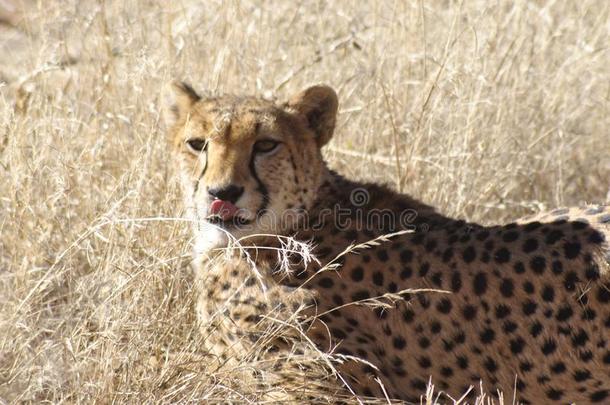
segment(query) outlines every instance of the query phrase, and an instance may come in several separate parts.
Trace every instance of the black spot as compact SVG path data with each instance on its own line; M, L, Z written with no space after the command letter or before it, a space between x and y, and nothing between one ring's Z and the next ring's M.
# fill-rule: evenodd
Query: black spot
M364 274L363 268L359 266L356 267L351 270L351 277L353 281L359 282L363 280Z
M522 309L523 313L527 316L531 315L535 313L537 309L537 305L534 301L530 300L526 300L522 305Z
M332 297L334 303L338 306L342 306L344 303L344 302L341 296L340 296L336 294Z
M516 274L521 274L525 273L525 268L524 264L520 261L519 261L514 264L514 270Z
M469 362L467 357L465 356L459 356L457 357L457 361L458 367L460 367L462 369L467 369L468 367Z
M463 313L464 319L469 321L474 319L476 317L477 311L477 307L476 307L472 305L466 305L463 309Z
M332 288L334 285L334 283L332 279L328 277L325 277L320 279L318 284L322 287L325 288Z
M508 334L509 334L513 332L517 329L518 325L515 322L508 320L504 323L503 328L505 333Z
M474 291L476 295L483 295L486 291L488 286L486 274L482 272L478 272L473 281L473 285Z
M481 342L486 344L491 342L495 339L495 334L494 330L490 328L487 328L482 331L480 335Z
M518 336L510 341L510 348L512 353L516 355L517 354L521 353L525 345L525 340L522 338Z
M488 371L493 373L494 372L498 369L497 363L491 357L487 357L484 364L486 368Z
M433 274L431 278L432 283L437 287L442 287L442 274L441 272L437 272Z
M508 249L503 247L503 248L498 249L495 253L494 257L496 262L502 264L500 263L505 263L509 262L511 258L511 254L509 250Z
M373 275L373 281L375 285L379 286L383 286L384 278L383 273L379 271L376 271Z
M401 280L405 280L411 277L413 272L411 268L408 266L406 267L404 267L400 274L400 276Z
M421 264L419 272L419 276L421 277L425 277L429 271L430 267L429 263L425 262Z
M583 350L585 351L581 351L579 355L580 359L585 362L589 362L593 357L593 352L589 350Z
M586 278L591 281L595 281L599 279L600 275L599 268L596 264L592 263L591 264L587 266L585 273Z
M431 366L431 362L429 358L425 356L421 356L418 362L421 368L427 369Z
M457 270L452 273L451 282L451 287L453 292L455 293L459 292L462 286L462 283L460 274Z
M609 390L604 389L592 393L590 396L590 400L593 402L601 402L608 398L609 394Z
M385 310L385 308L378 307L374 309L374 312L379 319L386 319L388 315L388 311Z
M459 238L460 242L465 243L469 242L471 238L471 235L467 233L463 235Z
M574 271L570 271L568 272L567 272L564 278L564 286L567 290L571 291L575 289L576 284L580 281L578 276Z
M588 238L589 243L600 245L601 244L605 241L605 238L603 234L595 230L593 230L590 234Z
M445 249L444 253L443 251L442 259L445 263L449 262L453 256L453 250L450 246L449 248Z
M365 300L370 298L370 295L368 291L366 290L360 290L352 295L352 300L355 301L360 301Z
M519 367L522 372L525 373L529 372L533 368L533 364L531 362L527 361L524 361L520 363Z
M506 232L502 237L503 241L508 243L516 241L519 237L520 236L519 232L515 231L508 231L510 232Z
M393 344L394 348L401 350L405 348L406 346L406 340L401 336L395 336L393 340Z
M566 371L566 367L564 363L560 361L559 361L551 365L550 369L553 374L561 374L565 372Z
M533 284L529 281L525 281L523 284L523 288L526 293L528 294L532 294L535 292L535 288Z
M537 239L531 238L525 241L523 245L523 252L527 254L532 252L538 249L539 244Z
M406 249L401 252L400 253L400 261L404 263L409 263L412 259L413 261L413 252L407 249Z
M553 302L555 294L553 287L549 285L545 285L541 293L541 295L544 301L549 302Z
M564 391L552 388L546 392L547 397L552 400L560 400L563 396L563 392Z
M580 329L579 332L572 336L572 344L575 348L578 347L583 346L588 342L589 338L588 334L582 329Z
M403 316L403 320L407 323L411 323L413 320L415 316L415 312L408 308L404 310L402 314Z
M411 240L413 244L417 245L421 245L423 243L425 236L423 233L416 233L412 238Z
M425 337L422 337L418 339L418 342L419 346L423 349L427 349L425 348L429 347L430 343L429 339Z
M377 256L380 261L384 262L388 261L389 258L388 254L386 250L381 249L380 251L379 249L376 253Z
M469 246L464 250L463 255L463 259L465 263L470 263L474 261L476 257L476 251L473 246Z
M545 241L547 244L551 245L555 243L564 237L564 233L560 230L555 229L555 230L550 231L546 236Z
M561 261L555 260L552 263L552 272L557 275L561 274L563 271L563 265Z
M476 239L480 241L484 241L485 240L490 236L490 232L487 230L482 230L476 234Z
M340 329L332 328L331 330L331 334L337 339L343 340L343 339L347 338L347 335Z
M436 321L433 321L430 326L430 329L431 333L436 334L440 333L440 332L442 328L440 323Z
M394 282L390 282L388 286L388 291L391 293L396 293L398 291L398 287L396 283Z
M445 377L451 377L453 374L453 369L445 366L446 367L442 367L440 371L441 375Z
M541 347L541 350L544 355L547 356L555 352L557 347L556 342L551 338L547 338Z
M531 325L530 329L530 333L535 339L538 335L539 336L543 329L543 327L541 323L537 321L536 321Z
M411 382L411 386L416 390L424 392L427 388L427 383L420 379L414 379Z
M530 266L533 271L537 274L543 274L546 266L546 260L544 257L540 256L535 256L530 262Z
M509 298L513 296L514 286L513 281L510 279L503 279L501 284L500 286L500 290L503 296L507 298Z
M496 314L496 318L501 319L505 318L506 317L511 314L511 309L506 305L502 304L498 304L500 305L497 305L495 310Z
M576 218L574 223L573 221L571 224L572 225L572 229L577 230L582 230L587 228L588 226L589 228L589 223L587 219L582 217L580 218Z
M590 377L591 379L591 374L589 370L576 370L573 374L574 379L576 382L580 382L588 380Z
M610 292L608 286L600 285L597 292L597 300L602 303L607 304L610 300Z
M444 314L448 314L451 312L452 306L451 302L450 300L445 298L446 299L443 299L438 303L436 309L440 312Z
M580 253L581 249L581 244L578 242L566 242L564 245L564 250L565 256L569 259L573 259L577 258Z
M558 321L563 322L567 321L571 318L573 314L573 310L569 304L565 304L567 305L564 305L559 309L557 313L556 318Z
M425 248L427 252L431 252L437 247L437 243L436 240L432 239L433 240L429 240L425 245Z
M531 232L537 229L543 224L538 221L534 221L536 222L531 222L525 225L524 227L524 231L529 232Z

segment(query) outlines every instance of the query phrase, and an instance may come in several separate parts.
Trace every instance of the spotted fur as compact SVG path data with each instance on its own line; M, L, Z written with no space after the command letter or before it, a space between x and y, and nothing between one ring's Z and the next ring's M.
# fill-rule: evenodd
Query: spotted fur
M226 246L232 238L220 235L204 218L210 200L204 189L221 184L236 184L246 189L236 204L246 211L246 219L263 208L262 219L294 209L292 220L271 225L254 225L246 231L228 226L223 230L235 237L248 237L243 245L272 290L273 303L287 307L300 303L307 307L302 315L309 323L308 335L321 349L364 359L368 364L348 360L339 367L352 389L362 395L418 401L431 377L438 388L456 399L481 381L488 392L502 391L524 403L608 403L610 399L610 294L609 267L610 208L603 206L559 209L504 225L486 226L446 217L423 203L379 185L350 181L326 168L319 149L331 138L338 99L330 87L312 87L281 106L254 98L201 99L191 88L179 85L177 107L170 109L169 131L176 149L185 191L185 200L195 224L197 273L202 277L212 277L204 285L200 301L201 317L207 319L220 303L229 304L230 327L226 327L219 342L224 348L240 335L252 333L251 322L270 310L261 286L251 280L250 304L225 296L237 292L252 277L229 270L242 265L216 267L215 273L207 266L215 248ZM313 243L319 262L304 264L295 255L290 272L281 272L276 250L280 246L275 238L251 236L263 232L294 237L298 241ZM184 142L194 137L209 140L211 148L200 155L185 151ZM267 137L281 142L278 150L267 156L257 154L253 145ZM371 215L382 211L407 221L386 221L383 216ZM355 189L367 196L364 202L354 200ZM247 348L239 345L237 354L245 355Z

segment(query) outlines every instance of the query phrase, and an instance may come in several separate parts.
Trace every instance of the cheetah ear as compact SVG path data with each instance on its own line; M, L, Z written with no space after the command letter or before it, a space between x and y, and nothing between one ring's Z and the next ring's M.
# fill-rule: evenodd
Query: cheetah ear
M315 133L318 146L321 147L327 143L331 138L335 127L338 104L338 99L334 90L328 86L318 85L309 88L294 96L290 99L286 105L289 111L293 111L304 117L309 128Z
M162 104L163 116L165 127L169 129L176 124L176 122L185 117L189 112L194 104L200 100L201 98L190 85L184 82L174 81L166 85L162 95Z

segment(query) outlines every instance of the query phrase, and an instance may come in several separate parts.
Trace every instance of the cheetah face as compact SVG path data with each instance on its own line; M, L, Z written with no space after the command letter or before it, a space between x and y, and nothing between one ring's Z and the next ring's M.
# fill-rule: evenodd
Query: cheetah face
M322 86L311 87L281 105L257 98L241 98L230 96L203 99L188 84L173 84L170 101L165 110L165 120L174 149L182 182L188 217L193 220L196 233L196 249L200 252L226 246L232 240L248 244L258 235L287 235L294 231L305 218L313 203L326 168L319 149L331 138L334 129L338 98L332 89Z

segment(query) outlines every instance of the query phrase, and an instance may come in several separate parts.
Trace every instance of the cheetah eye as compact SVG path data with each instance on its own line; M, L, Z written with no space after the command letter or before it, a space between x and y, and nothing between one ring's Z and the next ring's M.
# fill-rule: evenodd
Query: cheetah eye
M186 140L185 143L190 152L197 154L203 151L207 148L207 142L205 139L199 138L192 138Z
M258 153L267 153L272 151L278 147L280 143L276 141L269 139L266 140L262 140L258 141L254 144L254 151Z

